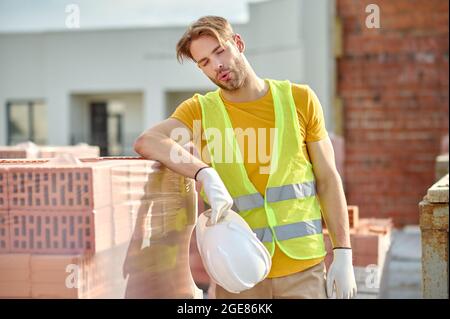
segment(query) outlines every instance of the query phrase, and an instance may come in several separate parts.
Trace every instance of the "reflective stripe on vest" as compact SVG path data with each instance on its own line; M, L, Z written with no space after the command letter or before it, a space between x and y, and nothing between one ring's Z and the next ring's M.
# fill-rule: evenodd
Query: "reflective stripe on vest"
M267 189L267 202L275 202L292 199L299 199L317 195L316 193L315 181L311 181L303 183L286 185L275 187L271 187ZM256 193L252 194L249 194L233 198L234 204L233 208L239 212L257 208L264 206L264 199L260 193Z
M248 194L233 198L234 204L233 206L234 210L238 212L253 209L264 206L264 199L260 193L255 193L253 194Z
M322 233L322 219L315 219L317 220L304 221L296 223L284 225L276 226L274 228L275 233L278 240L287 240L293 238L301 237L318 234ZM272 242L273 238L271 230L268 226L263 228L258 228L253 230L258 238L263 242Z

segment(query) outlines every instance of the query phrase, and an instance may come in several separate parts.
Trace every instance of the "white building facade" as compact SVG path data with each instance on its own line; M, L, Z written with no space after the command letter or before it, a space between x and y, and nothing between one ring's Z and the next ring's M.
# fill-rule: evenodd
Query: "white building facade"
M132 143L143 130L168 117L181 102L197 92L205 92L216 88L193 63L187 62L181 65L176 61L175 45L185 30L184 26L153 28L97 30L86 30L34 33L0 33L0 145L14 144L26 140L34 140L37 144L66 145L84 142L101 146L103 155L133 155ZM274 0L250 4L250 18L248 23L233 26L246 42L246 56L258 75L263 78L288 79L293 82L308 84L317 94L322 104L328 131L333 132L334 63L332 31L334 20L334 1L322 0Z

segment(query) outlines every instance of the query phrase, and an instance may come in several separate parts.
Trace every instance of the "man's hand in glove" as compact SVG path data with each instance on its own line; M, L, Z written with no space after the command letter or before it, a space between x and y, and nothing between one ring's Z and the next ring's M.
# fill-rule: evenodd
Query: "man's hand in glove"
M210 224L215 224L225 214L230 210L233 204L233 200L217 172L216 172L214 168L208 167L202 168L196 173L195 179L201 182L205 193L211 208Z
M356 295L357 291L356 283L354 273L352 262L352 250L349 248L334 248L333 251L334 258L327 275L327 294L330 299L333 295L333 291L335 288L336 298L339 299L348 299L352 298Z

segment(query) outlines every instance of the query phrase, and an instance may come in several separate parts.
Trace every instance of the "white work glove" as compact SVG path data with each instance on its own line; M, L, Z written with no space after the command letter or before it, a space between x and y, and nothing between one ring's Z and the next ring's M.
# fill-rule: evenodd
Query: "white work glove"
M221 217L226 215L231 208L233 204L233 200L217 172L216 172L214 168L209 167L200 170L196 176L196 180L201 182L203 187L211 209L210 224L215 224Z
M334 258L327 275L327 286L326 288L328 297L332 298L335 287L336 296L337 299L349 299L355 297L357 292L357 289L352 262L352 249L347 249L337 248L333 250Z

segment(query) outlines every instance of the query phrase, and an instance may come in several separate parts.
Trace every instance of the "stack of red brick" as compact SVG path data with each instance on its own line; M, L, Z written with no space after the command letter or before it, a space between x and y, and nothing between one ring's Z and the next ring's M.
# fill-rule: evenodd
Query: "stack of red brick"
M348 206L349 219L350 225L350 238L352 249L354 267L365 267L369 265L376 265L383 268L385 258L390 246L391 233L393 226L392 221L389 217L384 219L378 218L359 218L359 213L358 206ZM329 234L326 228L324 230L324 238L327 251L327 255L325 261L328 269L333 259L332 249L332 245Z
M198 287L205 291L206 291L208 287L210 282L210 278L205 269L198 250L196 238L195 229L191 237L190 248L190 257L189 261L192 274L194 280ZM205 210L205 205L201 197L202 196L198 196L198 212L199 214L203 213L206 209ZM199 195L201 189L198 182L196 188Z
M85 159L79 164L53 164L47 160L0 160L0 297L48 298L121 297L146 298L151 297L192 297L196 291L189 269L188 246L190 236L195 223L196 199L193 182L173 173L156 162L133 158L107 158L103 159Z

